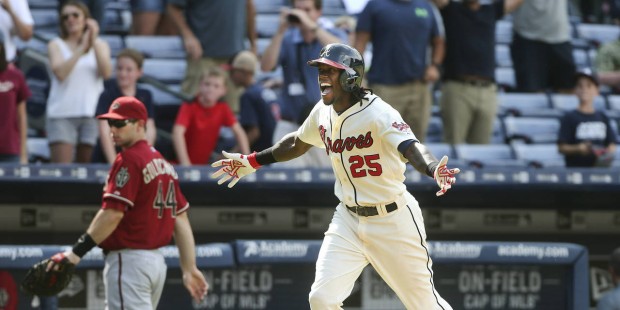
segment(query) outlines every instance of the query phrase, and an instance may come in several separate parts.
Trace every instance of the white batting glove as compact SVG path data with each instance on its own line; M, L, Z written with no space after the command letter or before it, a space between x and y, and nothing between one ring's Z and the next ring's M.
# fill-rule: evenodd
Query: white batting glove
M245 155L237 153L228 153L222 150L222 154L228 159L223 159L215 162L210 166L215 167L223 167L211 175L211 178L217 178L223 175L225 175L218 180L218 185L220 185L232 178L227 187L231 188L243 177L254 172L261 167L256 161L256 152L249 155Z
M455 175L460 172L460 168L447 169L448 156L443 156L440 161L435 170L434 174L434 178L441 189L437 192L436 191L436 196L442 196L445 192L451 188L451 187L456 181Z

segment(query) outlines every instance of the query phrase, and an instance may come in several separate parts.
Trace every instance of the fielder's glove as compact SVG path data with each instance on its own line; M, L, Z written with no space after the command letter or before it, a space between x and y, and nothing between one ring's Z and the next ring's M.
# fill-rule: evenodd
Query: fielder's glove
M58 253L50 258L42 260L29 269L21 284L22 290L29 294L41 296L52 296L57 294L67 287L70 282L76 266L68 260L63 253Z
M434 174L434 178L441 189L436 193L437 197L442 195L456 182L456 178L454 176L460 172L460 168L447 169L448 156L443 156L440 161L436 168Z
M223 176L218 180L218 184L220 185L232 178L227 187L231 188L243 177L254 172L261 167L255 160L256 152L249 155L245 155L237 153L228 153L222 150L222 154L227 158L215 162L210 166L215 167L223 167L211 175L212 178L217 178Z

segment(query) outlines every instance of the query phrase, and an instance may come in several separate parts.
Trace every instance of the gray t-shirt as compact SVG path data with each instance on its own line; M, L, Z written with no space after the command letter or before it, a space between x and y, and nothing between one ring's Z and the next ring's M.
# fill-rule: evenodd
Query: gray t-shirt
M513 29L520 35L525 38L550 43L558 43L565 42L570 40L570 26L568 16L567 0L527 0L514 12Z
M240 51L245 49L245 38L247 37L246 0L168 0L168 3L183 8L186 20L191 30L201 43L203 50L203 57L220 58L230 58Z

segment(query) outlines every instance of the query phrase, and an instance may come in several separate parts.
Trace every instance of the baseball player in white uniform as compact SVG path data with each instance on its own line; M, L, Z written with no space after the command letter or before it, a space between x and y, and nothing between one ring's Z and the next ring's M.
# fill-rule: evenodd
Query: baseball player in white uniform
M447 155L438 161L416 137L397 111L379 97L361 86L364 70L364 61L358 51L344 44L330 44L323 48L318 59L310 61L309 65L318 67L320 88L322 97L297 132L290 133L271 148L248 155L223 153L226 158L211 165L222 168L213 174L214 179L220 177L219 184L231 180L227 187L233 187L238 180L263 165L292 159L302 155L313 146L323 148L330 159L336 179L335 194L340 200L323 241L316 266L316 276L309 295L310 308L323 310L342 309L342 303L350 294L357 279L366 265L370 263L397 295L408 309L430 310L437 309L453 309L434 288L432 261L429 255L422 213L417 201L406 189L404 182L407 160L417 170L435 179L440 189L436 195L441 196L453 185L459 169L447 169Z

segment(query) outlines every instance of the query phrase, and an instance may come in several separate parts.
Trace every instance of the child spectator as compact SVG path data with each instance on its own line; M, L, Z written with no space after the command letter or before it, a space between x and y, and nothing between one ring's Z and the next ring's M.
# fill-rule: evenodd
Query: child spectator
M152 95L150 90L141 88L137 86L138 80L143 74L142 68L144 60L144 56L139 51L132 49L123 49L117 56L115 72L116 78L106 81L104 90L99 99L96 111L96 115L107 113L112 102L117 98L123 96L132 96L143 102L147 110L148 118L146 125L146 137L149 145L154 145L156 137L156 129L154 119L154 107L152 101ZM99 142L95 148L93 155L93 162L113 163L117 154L117 150L114 146L113 142L110 138L110 128L106 120L98 119L99 137Z
M273 90L264 87L255 81L255 73L258 62L257 57L249 51L242 51L233 59L230 75L233 82L238 86L246 88L240 99L240 110L239 121L246 133L248 138L251 150L262 150L271 146L272 142L273 134L279 114L279 105L277 101L277 96Z
M60 9L60 37L52 39L48 44L49 68L51 72L51 85L47 103L46 120L46 129L53 163L72 163L75 157L76 162L86 163L91 161L93 148L97 140L97 121L94 117L98 99L103 89L103 80L109 78L111 74L110 48L106 42L98 37L99 29L97 22L91 18L87 7L81 2L74 0L69 0Z
M179 164L184 165L204 165L211 162L213 153L218 141L221 126L231 127L237 142L236 148L245 153L249 153L248 139L244 131L227 103L219 100L226 94L226 73L215 66L203 74L200 80L198 94L193 102L181 104L172 132L174 146Z
M0 162L9 162L27 164L28 158L26 145L27 133L27 127L26 100L30 95L30 91L26 83L23 73L18 69L7 61L4 43L0 34L0 132L3 136L0 140Z
M590 70L582 70L576 76L575 93L579 100L579 105L577 109L568 113L562 118L558 142L559 152L565 155L566 167L578 167L609 166L613 160L617 141L609 120L607 116L601 111L596 111L594 107L594 100L599 94L599 85L597 79Z

